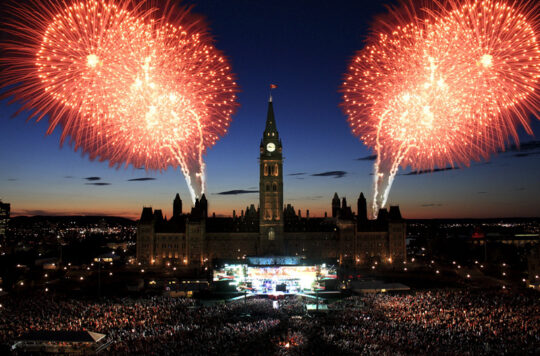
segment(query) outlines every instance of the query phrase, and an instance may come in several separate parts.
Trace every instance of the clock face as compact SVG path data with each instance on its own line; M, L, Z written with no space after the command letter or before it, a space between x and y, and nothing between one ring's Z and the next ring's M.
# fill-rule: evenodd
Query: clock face
M275 145L274 143L268 143L266 147L267 151L271 152L275 151L276 146Z

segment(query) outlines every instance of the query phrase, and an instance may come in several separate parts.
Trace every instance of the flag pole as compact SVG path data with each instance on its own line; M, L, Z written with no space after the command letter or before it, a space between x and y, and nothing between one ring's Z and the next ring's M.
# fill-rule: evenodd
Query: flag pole
M275 84L270 84L269 89L269 102L272 102L272 90L277 88L277 85Z

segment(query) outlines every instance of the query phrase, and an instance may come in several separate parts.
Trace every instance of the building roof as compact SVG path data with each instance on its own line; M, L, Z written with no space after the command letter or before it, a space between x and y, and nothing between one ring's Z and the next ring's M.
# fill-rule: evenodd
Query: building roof
M273 103L270 99L268 106L267 119L266 123L265 134L270 132L271 133L275 133L275 136L276 140L279 136L277 129L273 107Z
M143 208L140 220L141 223L151 223L153 220L153 211L151 207L143 207Z
M173 216L173 217L167 221L163 220L156 222L155 233L185 233L186 225L186 220L187 216L184 215Z
M399 206L390 206L389 215L389 219L394 220L401 220L402 218L400 211Z

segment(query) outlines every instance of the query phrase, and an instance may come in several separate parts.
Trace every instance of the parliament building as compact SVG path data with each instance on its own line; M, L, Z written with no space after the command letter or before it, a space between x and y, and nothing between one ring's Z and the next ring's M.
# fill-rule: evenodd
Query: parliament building
M259 203L257 209L253 203L238 215L234 211L232 217L208 216L208 202L204 193L187 214L183 212L181 199L177 193L173 203L173 216L166 220L160 210L144 206L137 229L136 254L138 262L147 265L160 265L195 267L211 266L216 261L237 261L256 256L292 256L313 261L333 260L341 266L353 266L382 261L403 261L406 257L405 237L407 228L398 206L391 206L389 210L381 209L376 220L369 220L367 216L367 204L364 196L361 192L357 202L357 215L353 213L345 198L340 199L336 193L331 201L331 216L319 217L309 217L309 209L303 217L290 204L284 205L283 186L283 146L277 129L272 101L270 97L265 130L260 145L259 173Z

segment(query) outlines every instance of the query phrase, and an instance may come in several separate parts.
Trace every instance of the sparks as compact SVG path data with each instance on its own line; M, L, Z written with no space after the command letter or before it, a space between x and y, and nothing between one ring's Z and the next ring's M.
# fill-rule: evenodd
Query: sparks
M350 65L342 87L343 107L354 134L376 151L372 212L375 217L380 208L385 206L391 185L400 166L420 170L451 166L468 166L472 160L487 159L492 153L504 148L510 137L518 143L517 128L521 124L530 135L529 114L538 116L539 106L540 51L537 36L540 27L537 16L538 5L526 2L483 0L448 0L434 5L427 2L420 8L415 8L410 3L392 11L390 20L381 21L365 48L358 52Z
M91 54L87 56L87 63L89 67L96 67L99 63L99 59L95 54Z
M483 67L488 68L492 66L493 57L492 56L488 54L485 54L481 57L480 62L480 63Z
M227 132L231 116L237 107L236 96L238 88L228 62L222 53L213 46L213 42L201 20L187 10L169 7L160 12L151 1L113 0L75 0L71 1L33 1L30 5L16 4L12 6L12 20L4 26L14 39L2 44L7 54L1 60L5 69L0 86L17 85L3 96L12 96L23 103L22 110L31 109L31 117L38 121L48 114L50 134L57 126L62 127L62 142L66 139L77 149L81 148L92 159L107 160L111 166L131 165L149 170L164 170L170 167L180 167L186 179L193 200L205 191L205 166L203 158L205 151Z

